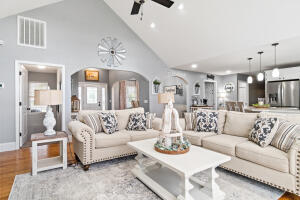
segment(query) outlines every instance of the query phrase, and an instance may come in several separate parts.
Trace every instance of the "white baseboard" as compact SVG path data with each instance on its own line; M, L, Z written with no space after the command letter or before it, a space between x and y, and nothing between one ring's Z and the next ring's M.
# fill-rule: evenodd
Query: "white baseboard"
M8 143L0 143L0 152L2 152L16 150L16 142L12 142Z

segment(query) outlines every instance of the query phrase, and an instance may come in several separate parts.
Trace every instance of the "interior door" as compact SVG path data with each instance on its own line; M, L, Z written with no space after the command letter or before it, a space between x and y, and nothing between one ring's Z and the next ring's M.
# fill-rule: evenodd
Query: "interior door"
M21 72L19 78L20 87L19 88L19 101L21 102L20 105L19 110L20 108L19 124L20 135L19 139L20 143L20 147L27 141L28 131L27 123L28 119L28 107L29 109L28 102L28 71L23 67L21 67L20 72Z
M245 106L248 106L249 102L249 98L248 93L249 93L248 88L248 84L244 81L238 81L238 100L239 102L243 102Z
M212 82L205 82L205 97L207 100L207 105L210 106L215 106L215 90L214 83Z
M80 83L79 85L81 88L81 93L82 109L85 110L106 110L107 108L107 84L99 83Z

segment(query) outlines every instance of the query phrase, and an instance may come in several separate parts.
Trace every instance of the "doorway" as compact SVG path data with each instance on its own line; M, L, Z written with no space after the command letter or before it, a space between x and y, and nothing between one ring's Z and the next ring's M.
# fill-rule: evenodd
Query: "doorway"
M204 89L205 99L207 99L207 105L210 106L214 107L214 109L217 109L217 82L212 80L205 80L204 83Z
M84 110L107 110L107 84L105 83L93 83L83 82L79 82L78 91L78 97L80 101L81 105L79 106Z
M52 107L56 120L55 130L60 131L65 129L65 93L64 76L65 72L64 70L64 66L60 65L22 61L16 61L15 69L16 75L15 81L16 83L16 149L19 149L21 147L26 147L31 146L31 135L37 133L43 133L46 129L43 125L43 119L44 119L47 107L33 104L35 99L34 92L36 90L47 89L62 90L63 96L63 105L55 106Z
M244 102L244 106L248 106L249 104L249 87L247 82L245 81L238 80L238 101L240 102Z

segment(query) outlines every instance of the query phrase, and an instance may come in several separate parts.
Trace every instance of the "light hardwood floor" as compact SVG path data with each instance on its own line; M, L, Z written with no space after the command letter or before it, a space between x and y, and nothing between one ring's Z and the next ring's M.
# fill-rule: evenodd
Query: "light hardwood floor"
M0 200L8 199L9 194L14 181L14 177L19 174L31 172L31 148L27 147L29 148L24 148L16 151L4 152L0 153ZM51 157L59 155L59 148L58 144L51 144L49 145L39 146L39 155L38 153L39 158L44 158ZM300 200L300 197L289 193L285 193L279 200ZM69 145L68 146L68 163L74 163L75 161L72 156L70 152ZM72 150L72 145L70 145L70 146Z

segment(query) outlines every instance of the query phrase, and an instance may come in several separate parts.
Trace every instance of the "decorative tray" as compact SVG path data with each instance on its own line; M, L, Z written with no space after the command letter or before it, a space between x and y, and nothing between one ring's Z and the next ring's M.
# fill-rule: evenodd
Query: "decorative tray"
M172 145L168 147L165 144L164 140L160 141L157 141L154 145L154 149L158 152L166 154L174 155L183 154L189 152L191 144L186 138L183 138L183 143L179 140L174 141L176 142L172 142Z
M270 104L258 105L260 104L253 104L252 106L256 108L270 108Z

